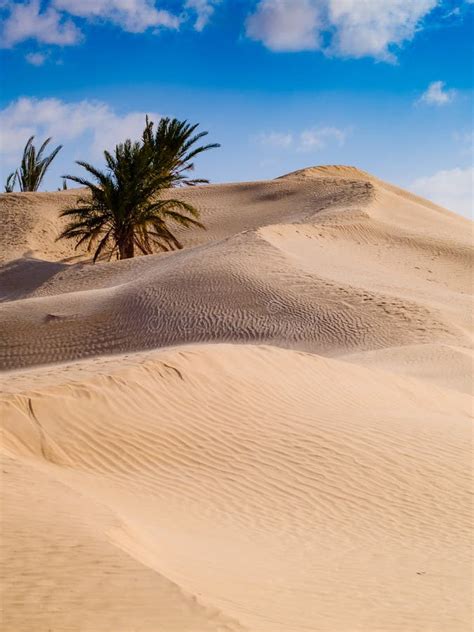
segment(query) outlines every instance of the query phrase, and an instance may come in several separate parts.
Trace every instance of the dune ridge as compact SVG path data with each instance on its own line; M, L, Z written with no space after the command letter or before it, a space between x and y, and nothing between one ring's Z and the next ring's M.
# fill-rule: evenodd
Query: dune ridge
M2 456L2 628L7 632L180 632L319 632L467 632L472 626L472 482L471 461L473 394L471 222L350 166L312 167L271 181L198 187L178 193L198 206L208 230L183 232L184 251L91 265L86 255L54 241L60 227L57 211L81 193L11 194L0 197L0 213L8 219L0 236L0 335Z
M353 169L311 169L268 182L202 187L180 193L200 207L208 231L193 231L184 251L119 262L71 265L28 258L9 260L0 275L4 287L0 312L0 365L9 368L63 361L105 353L131 351L192 342L257 342L310 350L323 355L430 342L467 345L471 342L468 295L464 290L471 280L472 249L466 229L467 220L393 190ZM394 264L399 268L397 275L391 274ZM62 205L66 195L57 197Z

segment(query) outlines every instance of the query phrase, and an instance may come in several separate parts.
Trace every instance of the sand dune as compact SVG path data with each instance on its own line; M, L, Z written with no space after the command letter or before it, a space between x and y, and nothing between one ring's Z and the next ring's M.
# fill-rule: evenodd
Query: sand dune
M0 350L3 436L2 457L3 629L7 632L45 631L124 632L220 631L295 632L468 631L472 623L470 445L472 414L472 261L471 222L351 167L322 167L303 170L272 181L200 187L179 194L198 205L208 230L183 233L184 251L92 265L86 255L54 240L60 229L58 210L73 202L77 192L3 195L0 282Z
M435 343L464 346L470 342L469 295L472 255L468 221L375 181L354 170L336 168L293 174L275 181L199 188L181 194L200 206L208 232L194 231L184 251L121 262L75 265L28 258L8 260L0 274L4 298L0 313L1 348L0 363L6 368L63 361L105 353L132 351L193 342L262 342L329 355L403 345ZM47 212L51 215L64 203L65 195L59 193L58 206ZM54 247L55 230L48 240ZM41 214L43 203L35 211Z

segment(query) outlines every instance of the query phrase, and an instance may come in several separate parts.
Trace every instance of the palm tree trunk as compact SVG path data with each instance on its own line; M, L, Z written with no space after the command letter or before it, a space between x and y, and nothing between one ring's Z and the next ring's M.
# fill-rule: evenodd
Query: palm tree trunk
M134 245L133 232L131 231L125 235L123 239L119 243L119 259L121 260L135 257L134 256Z

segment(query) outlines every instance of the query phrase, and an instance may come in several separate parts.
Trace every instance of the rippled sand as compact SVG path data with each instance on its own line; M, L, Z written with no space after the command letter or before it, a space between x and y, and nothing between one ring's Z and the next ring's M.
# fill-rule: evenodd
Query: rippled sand
M442 632L472 629L471 523L472 305L471 222L350 167L323 167L304 170L272 181L200 187L179 194L199 207L208 230L183 233L184 251L93 265L67 244L54 242L60 227L58 211L74 201L77 192L3 195L0 209L6 224L0 236L0 349L2 408L2 620L4 632L197 632L216 631L289 632Z

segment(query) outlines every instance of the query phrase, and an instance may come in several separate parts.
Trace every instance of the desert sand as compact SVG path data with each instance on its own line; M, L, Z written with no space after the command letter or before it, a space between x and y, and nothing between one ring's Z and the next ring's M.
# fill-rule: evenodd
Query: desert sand
M472 630L472 573L471 435L473 403L472 298L472 224L462 217L350 167L313 167L270 181L205 186L179 191L200 208L207 230L183 231L184 251L92 265L87 254L55 240L60 229L59 210L74 202L77 191L3 195L0 200L0 336L2 451L2 631L7 632L304 632L451 632Z

